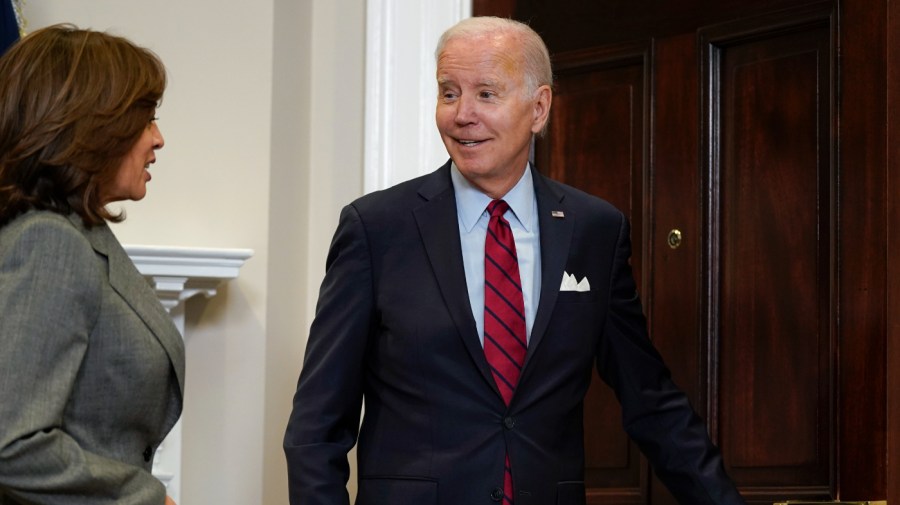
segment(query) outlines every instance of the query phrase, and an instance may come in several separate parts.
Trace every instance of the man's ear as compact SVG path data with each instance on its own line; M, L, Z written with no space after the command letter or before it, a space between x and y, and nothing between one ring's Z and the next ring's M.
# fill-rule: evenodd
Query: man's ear
M535 134L542 132L549 118L549 113L552 100L552 88L548 85L541 85L535 92L533 106L534 113L531 131Z

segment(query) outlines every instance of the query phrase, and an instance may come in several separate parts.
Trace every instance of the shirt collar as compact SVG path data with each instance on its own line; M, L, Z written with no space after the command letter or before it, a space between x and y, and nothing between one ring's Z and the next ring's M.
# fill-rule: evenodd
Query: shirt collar
M486 208L492 199L474 186L460 173L456 165L451 163L451 178L455 193L459 220L466 232L470 232L484 213L486 212ZM526 231L531 231L534 218L534 202L535 196L530 163L527 163L523 175L516 184L503 198L509 206L516 218Z

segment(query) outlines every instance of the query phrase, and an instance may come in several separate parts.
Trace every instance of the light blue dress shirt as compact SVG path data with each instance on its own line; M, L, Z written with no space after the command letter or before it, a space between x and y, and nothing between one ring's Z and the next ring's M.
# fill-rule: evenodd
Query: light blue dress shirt
M464 267L469 298L479 337L483 346L484 336L484 251L489 215L486 209L492 199L471 184L459 171L456 165L451 164L451 177L455 193ZM528 164L521 179L503 198L510 207L504 216L512 228L518 257L525 309L527 337L529 341L539 299L541 284L541 275L538 213L530 164Z

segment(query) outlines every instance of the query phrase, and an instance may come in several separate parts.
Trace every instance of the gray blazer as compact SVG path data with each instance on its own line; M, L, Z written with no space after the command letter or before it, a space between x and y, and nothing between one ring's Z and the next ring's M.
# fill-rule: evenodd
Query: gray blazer
M184 377L184 348L181 336L151 290L106 224L87 231L78 216L64 216L46 211L30 211L0 228L0 504L164 504L165 487L150 474L154 452L181 414Z

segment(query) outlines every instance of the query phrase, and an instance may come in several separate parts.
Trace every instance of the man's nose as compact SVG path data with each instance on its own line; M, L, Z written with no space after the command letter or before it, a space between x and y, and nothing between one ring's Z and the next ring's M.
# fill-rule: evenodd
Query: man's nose
M477 122L477 116L478 118L476 101L474 98L467 95L461 95L457 103L456 114L455 119L457 124L462 125L469 124Z

